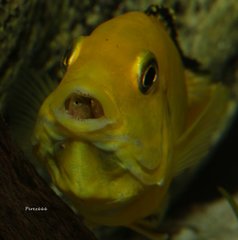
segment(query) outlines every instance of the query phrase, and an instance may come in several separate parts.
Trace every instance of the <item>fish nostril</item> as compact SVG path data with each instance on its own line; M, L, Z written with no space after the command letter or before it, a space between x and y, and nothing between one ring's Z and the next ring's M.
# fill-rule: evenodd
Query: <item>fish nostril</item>
M80 119L95 119L104 116L104 112L101 103L96 99L92 97L83 95L82 94L74 93L69 96L66 100L64 104L64 105L66 112L74 118L79 120Z

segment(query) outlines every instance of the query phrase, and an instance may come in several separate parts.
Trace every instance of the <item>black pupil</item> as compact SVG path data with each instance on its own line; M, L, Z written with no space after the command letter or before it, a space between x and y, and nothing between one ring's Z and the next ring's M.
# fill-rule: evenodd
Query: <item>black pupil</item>
M152 65L153 66L149 66L149 68L145 74L143 83L144 87L148 87L152 86L153 83L155 79L156 75L156 71L154 66Z
M139 89L142 94L146 94L151 93L156 85L155 83L159 80L159 76L158 75L159 69L158 64L155 57L151 52L147 52L145 56L143 56L140 67L138 77L138 85Z

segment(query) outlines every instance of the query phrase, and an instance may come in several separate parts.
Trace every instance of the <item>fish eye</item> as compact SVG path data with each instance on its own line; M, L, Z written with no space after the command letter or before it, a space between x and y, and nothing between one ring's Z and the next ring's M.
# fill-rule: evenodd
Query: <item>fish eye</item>
M141 59L141 61L139 73L139 77L138 81L139 89L143 94L147 94L151 92L154 88L155 84L158 80L158 65L155 57L151 52L147 52Z
M67 68L69 65L70 60L69 62L69 60L71 56L72 52L72 49L74 48L71 47L67 48L67 49L64 54L63 61L63 66Z
M67 67L75 62L78 57L80 53L82 42L84 38L85 37L80 37L79 39L75 40L75 41L70 48L69 47L65 54L63 62L64 66Z

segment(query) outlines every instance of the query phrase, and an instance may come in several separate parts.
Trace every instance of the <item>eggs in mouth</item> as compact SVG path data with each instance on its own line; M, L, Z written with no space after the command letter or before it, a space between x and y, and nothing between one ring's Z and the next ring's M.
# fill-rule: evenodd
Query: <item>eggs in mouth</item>
M79 120L80 119L95 119L104 116L104 113L103 108L100 102L96 99L92 97L82 94L78 93L74 93L66 99L65 104L65 109L67 113L68 114L74 118Z

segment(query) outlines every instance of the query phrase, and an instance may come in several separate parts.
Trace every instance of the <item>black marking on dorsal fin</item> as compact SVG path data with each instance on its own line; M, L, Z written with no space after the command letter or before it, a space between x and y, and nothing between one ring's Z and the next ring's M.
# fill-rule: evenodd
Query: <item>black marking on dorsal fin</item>
M149 16L153 16L159 18L163 23L170 36L176 47L179 53L182 60L184 66L188 69L196 73L205 74L203 73L207 74L207 70L202 68L200 62L195 59L189 57L185 55L184 54L181 48L177 38L177 31L175 23L175 19L174 15L173 10L163 6L157 5L151 5L145 10L145 14Z

